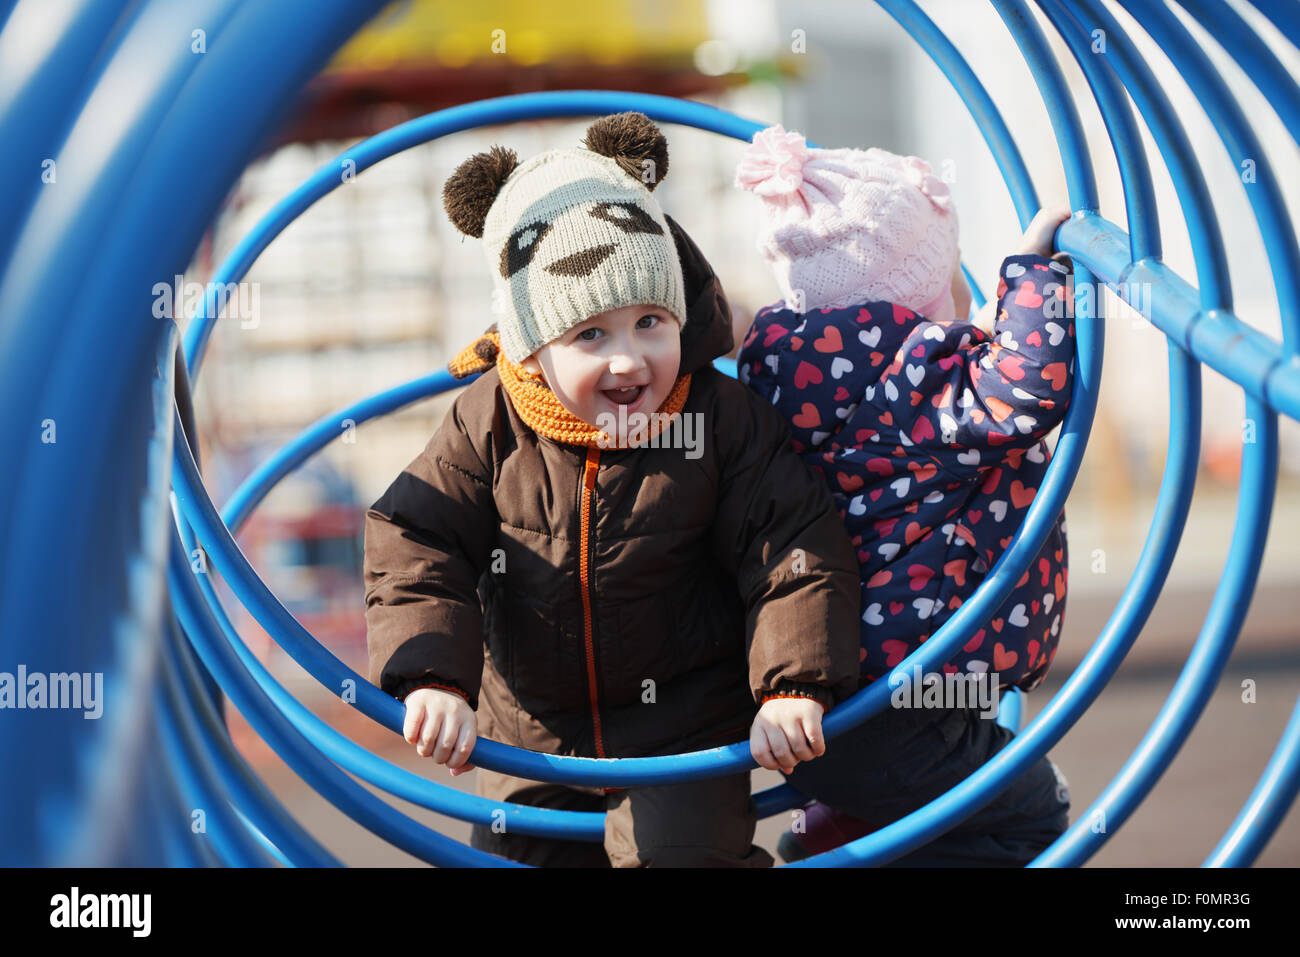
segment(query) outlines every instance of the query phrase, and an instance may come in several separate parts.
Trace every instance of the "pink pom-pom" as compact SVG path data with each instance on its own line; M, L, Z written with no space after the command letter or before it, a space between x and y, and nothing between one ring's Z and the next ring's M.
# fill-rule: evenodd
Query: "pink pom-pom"
M778 124L755 133L752 143L746 150L737 168L735 184L738 188L747 189L762 197L769 198L788 197L798 192L803 182L802 170L808 156L808 149L804 137L799 133L786 131Z
M933 174L931 165L919 157L905 157L901 163L909 182L927 196L936 207L942 210L948 210L951 206L951 195L947 184Z

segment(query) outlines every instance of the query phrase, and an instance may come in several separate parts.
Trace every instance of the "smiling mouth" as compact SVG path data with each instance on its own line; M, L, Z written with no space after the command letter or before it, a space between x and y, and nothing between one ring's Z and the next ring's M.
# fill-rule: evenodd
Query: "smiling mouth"
M610 390L602 390L602 394L613 403L617 405L631 405L636 403L644 393L646 386L637 386L629 388Z

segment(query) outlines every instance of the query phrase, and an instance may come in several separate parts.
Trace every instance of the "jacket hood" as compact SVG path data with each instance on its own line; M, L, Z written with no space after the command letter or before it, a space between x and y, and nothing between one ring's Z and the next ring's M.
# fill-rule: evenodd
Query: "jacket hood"
M713 269L692 239L672 217L664 214L676 244L683 272L687 311L681 335L681 359L679 375L697 372L731 351L734 345L731 311L720 282Z

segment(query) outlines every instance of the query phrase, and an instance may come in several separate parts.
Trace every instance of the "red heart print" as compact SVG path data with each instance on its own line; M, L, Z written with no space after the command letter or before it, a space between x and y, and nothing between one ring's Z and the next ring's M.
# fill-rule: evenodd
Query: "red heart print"
M888 583L892 578L892 571L882 569L873 575L868 581L868 588L878 588Z
M999 371L1008 379L1015 381L1023 380L1025 373L1023 367L1023 357L1018 355L1004 354L999 358L997 366Z
M1067 367L1064 362L1055 362L1050 364L1043 368L1041 375L1043 379L1049 380L1054 391L1061 391L1064 387L1066 377L1068 373Z
M959 587L965 587L965 578L967 563L967 559L955 559L944 564L943 569L945 576L953 578L956 583Z
M887 653L886 665L892 668L901 662L906 656L909 649L905 642L895 639L887 639L881 643L881 649Z
M977 650L981 645L986 634L986 630L981 627L963 647L964 652L971 653Z
M821 337L814 341L814 350L825 353L834 353L843 350L843 343L838 329L834 326L827 326Z
M903 602L890 602L890 612L892 616L896 616L903 610L904 606Z
M823 380L823 375L817 367L805 361L801 360L795 371L794 382L797 389L803 389L809 384L820 384Z
M1007 651L1000 642L995 644L994 651L994 669L999 672L1007 671L1015 665L1018 660L1018 653L1013 651Z
M934 427L928 418L921 416L916 421L913 428L911 437L913 441L918 443L925 440L934 438L935 434Z
M1040 332L1037 330L1033 330L1026 338L1026 344L1036 347L1041 347L1042 343L1042 338Z
M1037 308L1041 306L1043 302L1043 297L1036 292L1035 285L1032 281L1023 281L1018 289L1017 295L1014 301L1016 305L1029 308Z
M796 336L791 336L791 351L798 351L801 347L803 343L803 338Z
M1025 508L1032 503L1036 493L1036 488L1026 488L1021 481L1017 480L1012 482L1010 489L1010 496L1014 505L1017 509L1021 509Z
M840 386L837 390L834 396L835 401L846 401L850 396L850 394L844 386Z
M861 488L864 483L862 476L858 475L847 475L842 472L837 472L837 479L842 489L847 493L853 492Z
M918 564L914 564L909 567L908 572L910 579L910 587L912 591L919 591L924 589L934 574L933 570L927 566Z
M995 618L990 622L995 631L1000 633L1002 629L1004 621L1002 618Z
M811 429L821 424L820 415L815 405L809 401L802 404L800 413L792 417L791 421L800 428Z
M784 335L788 334L788 330L773 322L767 329L763 343L764 347L769 347L778 339Z

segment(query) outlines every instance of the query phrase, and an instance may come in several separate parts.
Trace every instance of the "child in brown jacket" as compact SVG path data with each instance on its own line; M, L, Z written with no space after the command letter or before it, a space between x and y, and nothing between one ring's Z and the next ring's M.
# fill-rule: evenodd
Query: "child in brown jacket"
M484 373L461 393L437 433L366 514L365 573L370 679L406 704L405 738L456 774L465 772L477 735L542 753L604 758L664 755L721 746L748 738L758 764L785 772L826 752L821 715L857 688L857 558L825 486L789 447L790 427L774 409L711 364L733 348L730 314L718 280L698 249L651 195L669 166L665 138L644 114L625 112L591 124L583 150L549 151L523 164L499 145L462 163L443 191L448 214L459 229L484 241L502 319L449 365L457 377ZM756 818L747 772L681 784L621 789L548 784L480 770L478 792L494 800L607 813L604 847L473 828L472 846L538 866L771 866L772 857L752 843Z

